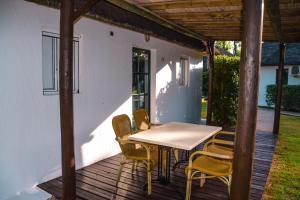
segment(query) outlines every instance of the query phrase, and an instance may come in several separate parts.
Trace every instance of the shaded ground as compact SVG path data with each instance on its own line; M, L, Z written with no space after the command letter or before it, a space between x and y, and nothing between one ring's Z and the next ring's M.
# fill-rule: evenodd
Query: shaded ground
M272 132L273 128L274 114L274 110L267 109L261 108L258 109L257 122L257 130L262 131Z
M258 110L257 121L257 130L260 131L272 132L273 128L274 112L273 110L263 108L259 108ZM202 123L205 124L205 120L207 112L207 104L206 102L202 102L201 113Z

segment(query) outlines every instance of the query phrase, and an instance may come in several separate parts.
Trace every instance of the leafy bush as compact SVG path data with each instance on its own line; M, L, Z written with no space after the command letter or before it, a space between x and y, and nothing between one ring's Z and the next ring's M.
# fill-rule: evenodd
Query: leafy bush
M228 127L236 124L236 119L238 103L239 75L240 57L216 56L215 59L215 67L213 81L213 106L212 104L213 120L214 124L219 125L224 127Z
M290 111L300 112L300 85L285 85L283 86L282 99L282 103L281 105L283 110ZM266 102L269 107L273 106L275 105L276 97L277 86L275 85L268 85L267 87L266 98Z

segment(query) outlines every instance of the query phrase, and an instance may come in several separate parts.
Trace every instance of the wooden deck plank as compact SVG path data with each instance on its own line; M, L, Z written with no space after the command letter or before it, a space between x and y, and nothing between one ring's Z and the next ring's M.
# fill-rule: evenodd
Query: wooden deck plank
M158 200L169 200L167 199L181 200L185 193L186 179L184 172L184 166L173 171L171 171L171 184L168 186L164 186L156 183L152 185L152 195L148 196L146 191L142 191L142 186L146 181L146 170L145 166L141 165L138 166L138 170L132 176L131 171L131 165L126 164L123 169L118 187L118 188L115 187L121 154L108 158L76 171L76 179L77 199L98 200L110 199L127 200L137 200L141 199ZM264 132L257 132L255 156L253 168L251 191L251 200L260 200L262 196L270 168L275 147L275 140L272 133ZM228 199L227 187L220 181L216 179L208 179L203 188L200 188L198 181L194 181L192 187L192 194L191 199L211 200L224 199ZM39 185L39 187L56 197L60 199L62 191L62 186L61 177L60 177ZM154 181L157 177L157 172L155 169L152 173L152 178ZM176 190L183 194L180 196Z

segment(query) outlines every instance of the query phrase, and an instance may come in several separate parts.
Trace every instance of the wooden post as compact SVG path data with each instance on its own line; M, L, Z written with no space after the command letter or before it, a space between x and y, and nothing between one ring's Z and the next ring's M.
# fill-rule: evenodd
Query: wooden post
M263 11L263 0L253 0L249 1L243 1L243 21L242 46L240 68L240 83L239 92L238 115L236 131L235 146L231 192L230 196L232 200L247 200L250 196L250 191L252 171L252 166L255 147L255 138L257 114L258 90L258 86L259 70L261 62L261 50Z
M285 53L286 48L286 44L281 42L279 46L280 46L280 56L278 73L277 78L278 76L277 85L277 91L276 96L275 111L274 115L273 132L274 134L278 134L279 133L280 115L281 108L282 90L283 81L284 71Z
M211 124L212 120L212 111L213 93L213 83L214 65L214 41L210 41L208 42L209 60L208 79L208 96L207 111L206 124L209 125Z
M60 114L61 130L61 140L62 162L62 173L63 189L62 200L71 200L75 199L76 195L75 166L74 146L73 125L73 20L74 4L73 0L63 0L61 4L60 27L60 50L59 73Z

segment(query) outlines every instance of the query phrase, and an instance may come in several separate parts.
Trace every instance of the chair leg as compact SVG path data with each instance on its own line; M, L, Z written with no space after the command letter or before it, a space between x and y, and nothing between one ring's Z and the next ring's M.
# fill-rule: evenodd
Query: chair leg
M134 170L135 172L135 168L136 164L135 166L136 162L137 161L133 161L132 165L132 169L131 172L133 176Z
M135 173L138 174L139 173L139 169L138 169L140 162L137 161L135 165Z
M203 187L205 183L205 178L201 178L200 181L200 187ZM201 177L205 177L205 174L201 173L200 177L201 175Z
M150 162L152 161L147 161L147 172L148 186L148 195L151 195L152 188L151 183L152 182L151 177L151 163Z
M123 167L124 163L125 162L120 162L120 166L118 172L117 180L116 185L116 187L118 187L118 183L120 179Z
M231 190L230 192L231 186L232 177L233 176L229 175L228 180L228 192L230 196L230 194Z
M186 195L185 200L190 200L191 192L192 179L191 174L191 170L188 170L187 180L186 191Z
M161 154L162 158L162 164L161 162L162 166L162 175L166 177L166 153L168 153L164 150L162 150L162 156Z

